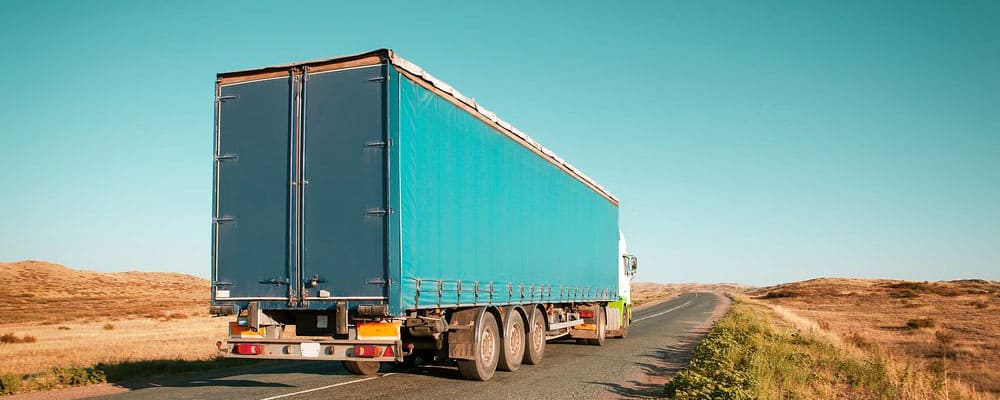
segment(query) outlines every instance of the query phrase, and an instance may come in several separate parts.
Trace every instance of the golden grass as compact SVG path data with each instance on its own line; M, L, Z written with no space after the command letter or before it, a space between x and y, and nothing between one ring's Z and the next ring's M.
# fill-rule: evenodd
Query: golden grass
M150 360L198 360L209 359L217 355L215 341L226 339L228 318L210 318L206 313L209 300L209 282L203 279L183 274L131 272L121 273L102 273L77 270L38 261L27 261L0 265L0 281L8 283L0 286L0 313L3 317L0 327L0 336L9 333L18 338L35 337L35 342L0 344L0 374L29 374L44 371L54 367L88 367L99 363L112 364L123 362Z
M165 359L182 359L191 360L212 358L218 353L214 343L225 338L228 320L224 318L212 318L204 316L166 322L147 319L135 319L116 322L114 330L106 330L98 323L74 323L63 325L71 329L64 330L52 325L0 325L0 331L13 331L19 334L27 334L37 337L37 342L0 345L0 373L35 373L54 367L83 367L103 363L111 364L126 361Z
M667 398L682 399L725 398L730 399L841 399L976 400L994 398L989 393L978 393L964 385L949 381L945 376L946 367L926 369L894 358L877 345L856 346L852 343L846 343L816 322L798 315L786 308L764 305L737 295L728 313L716 323L696 349L694 357L686 369L673 377L665 392Z
M974 280L929 283L887 280L837 279L823 278L759 289L749 292L761 301L771 306L785 319L795 322L796 318L809 321L813 329L839 341L860 347L877 347L884 350L900 363L916 366L946 368L948 379L958 387L967 386L979 392L1000 394L1000 293L1000 283ZM794 325L803 326L801 320Z

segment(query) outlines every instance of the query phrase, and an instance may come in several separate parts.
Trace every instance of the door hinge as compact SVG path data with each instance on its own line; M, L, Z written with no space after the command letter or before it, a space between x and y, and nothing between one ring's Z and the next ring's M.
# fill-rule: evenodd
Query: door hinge
M385 147L392 146L393 143L391 139L387 141L374 141L366 143L366 147Z
M219 224L236 221L234 217L216 217L218 218L213 218L213 222Z
M212 286L222 287L235 286L235 283L227 281L216 281L212 283Z
M377 82L384 81L386 78L383 76L377 76L367 79L370 82Z
M268 284L285 285L289 284L289 280L284 278L273 278L271 279L259 281L260 284Z
M236 99L240 98L239 97L238 95L229 95L227 96L218 96L217 99L218 101L222 101L223 102L227 100Z
M224 154L222 155L216 155L215 158L216 161L222 161L230 159L234 159L238 158L238 154Z
M385 216L393 213L393 211L390 207L389 209L374 208L366 211L367 216L368 215L374 215Z

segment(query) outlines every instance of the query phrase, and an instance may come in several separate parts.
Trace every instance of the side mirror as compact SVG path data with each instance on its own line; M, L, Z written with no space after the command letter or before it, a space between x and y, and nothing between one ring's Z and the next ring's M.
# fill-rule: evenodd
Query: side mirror
M629 256L630 274L633 275L636 273L637 269L637 258L634 256Z

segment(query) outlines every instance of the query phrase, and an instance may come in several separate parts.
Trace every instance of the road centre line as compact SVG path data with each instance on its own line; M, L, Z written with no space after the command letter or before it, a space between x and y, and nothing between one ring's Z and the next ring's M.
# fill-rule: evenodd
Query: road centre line
M667 310L651 315L632 320L632 324L646 319L660 316L671 312L686 306L694 301L694 299L692 299L680 305Z
M274 396L261 399L259 400L274 400L317 391L331 388L341 386L372 380L392 375L396 373L388 373L378 376L358 379L350 381L342 382L325 386L279 395Z

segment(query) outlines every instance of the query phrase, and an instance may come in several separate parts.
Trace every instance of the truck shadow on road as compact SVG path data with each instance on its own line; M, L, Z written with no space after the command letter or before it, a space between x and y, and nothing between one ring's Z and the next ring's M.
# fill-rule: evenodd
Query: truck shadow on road
M641 359L632 363L637 367L637 371L631 374L626 381L620 383L598 382L588 382L606 387L608 392L599 399L640 398L659 398L664 396L664 386L674 374L685 368L693 356L693 351L705 333L693 332L679 340L676 344L652 350L642 355Z
M293 373L298 373L311 375L344 376L352 374L340 367L340 363L334 363L318 361L277 361L237 360L245 362L237 362L223 368L209 369L188 372L172 375L161 375L129 379L115 379L109 375L109 383L132 390L160 387L269 387L274 388L295 386L275 381L282 378L276 377ZM269 379L270 374L276 376L273 380Z

